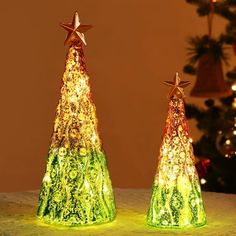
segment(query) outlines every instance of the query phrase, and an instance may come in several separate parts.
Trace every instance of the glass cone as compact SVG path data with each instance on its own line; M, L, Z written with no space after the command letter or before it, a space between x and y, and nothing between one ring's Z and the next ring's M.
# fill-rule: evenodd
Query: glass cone
M147 216L147 224L151 226L169 228L178 228L202 226L206 224L206 217L202 199L200 186L197 172L194 163L194 157L191 140L189 136L187 122L185 115L183 96L183 91L184 83L187 85L187 81L181 83L177 74L173 83L167 82L167 84L172 86L172 89L169 95L169 107L162 144L160 149L160 153L158 165L152 191L152 195L150 205Z
M61 89L61 96L57 108L51 145L49 151L45 176L44 176L39 197L39 205L37 215L46 222L70 226L99 224L109 222L115 218L116 212L112 187L107 167L106 156L103 150L97 129L96 109L91 97L89 79L85 66L83 50L81 44L71 45L68 52L65 71L63 77Z

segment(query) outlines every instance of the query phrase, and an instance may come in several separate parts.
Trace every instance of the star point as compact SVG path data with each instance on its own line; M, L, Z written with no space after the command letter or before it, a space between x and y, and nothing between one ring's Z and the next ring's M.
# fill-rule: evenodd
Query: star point
M171 86L172 88L169 94L170 97L177 93L180 93L184 98L184 92L183 88L187 87L190 83L189 81L181 81L179 76L178 73L177 71L174 77L173 81L164 81L163 83L168 86Z
M84 33L93 27L91 26L93 25L82 25L80 22L78 12L75 12L73 18L72 23L61 23L60 26L65 29L68 33L67 37L64 43L65 45L69 45L69 46L78 44L82 43L85 45L87 45L85 39Z

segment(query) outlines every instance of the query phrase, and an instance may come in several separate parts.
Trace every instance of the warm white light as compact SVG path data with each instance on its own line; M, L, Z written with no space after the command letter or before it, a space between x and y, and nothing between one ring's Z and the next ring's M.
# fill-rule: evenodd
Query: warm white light
M188 225L189 223L188 219L185 219L184 222L185 225Z
M87 180L85 180L84 184L86 189L89 189L90 186Z
M97 139L97 136L95 132L92 134L92 135L91 139L93 143L95 143Z
M43 179L43 182L50 182L51 180L50 176L46 175L45 175Z
M234 98L234 101L232 103L232 107L235 108L236 108L236 98Z
M202 178L201 177L200 182L202 185L206 184L207 180L206 182L206 179Z
M168 150L165 146L163 149L163 155L166 155L168 152Z
M235 91L236 91L236 84L233 84L231 87L232 90Z
M232 144L230 143L232 142L228 139L224 142L228 145Z
M76 102L76 96L72 96L69 98L71 100L69 101L73 103Z
M106 185L105 185L103 189L104 193L107 193L109 190Z

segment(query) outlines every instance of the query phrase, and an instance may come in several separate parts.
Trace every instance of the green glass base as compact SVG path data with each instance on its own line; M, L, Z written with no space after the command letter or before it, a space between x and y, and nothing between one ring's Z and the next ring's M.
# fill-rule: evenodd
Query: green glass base
M110 218L106 220L107 219L103 219L100 221L97 220L97 221L85 223L79 222L63 221L56 219L52 219L46 216L40 217L41 216L37 216L37 217L42 223L54 225L54 226L58 227L62 226L61 227L65 226L68 227L84 227L95 226L99 225L108 224L114 221L115 219L115 214L114 217L112 219Z
M198 183L197 178L192 184L189 179L182 176L180 181L180 178L175 185L174 183L170 184L160 184L153 187L153 192L150 207L147 216L147 224L151 226L163 228L181 228L200 227L206 225L206 217L204 208L201 196L200 187Z
M47 223L69 226L89 225L106 223L115 219L116 212L113 193L110 179L107 167L106 158L103 152L95 150L86 151L70 150L62 147L58 149L50 148L47 165L47 169L43 181L39 198L39 205L37 214L40 219Z

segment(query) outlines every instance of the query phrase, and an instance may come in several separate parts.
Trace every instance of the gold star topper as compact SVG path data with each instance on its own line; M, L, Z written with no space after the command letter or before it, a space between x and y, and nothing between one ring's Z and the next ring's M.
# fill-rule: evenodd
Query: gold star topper
M182 95L183 98L184 96L184 92L183 88L187 87L190 83L189 81L180 81L180 77L178 76L178 72L177 72L174 77L173 81L164 81L163 83L168 86L171 86L172 88L169 94L170 97L176 94L178 95Z
M79 20L79 17L78 12L75 12L72 23L60 23L61 27L68 31L68 34L66 39L64 43L65 45L69 45L70 46L74 44L74 45L82 42L85 46L86 44L84 33L88 30L92 28L92 25L82 25Z

